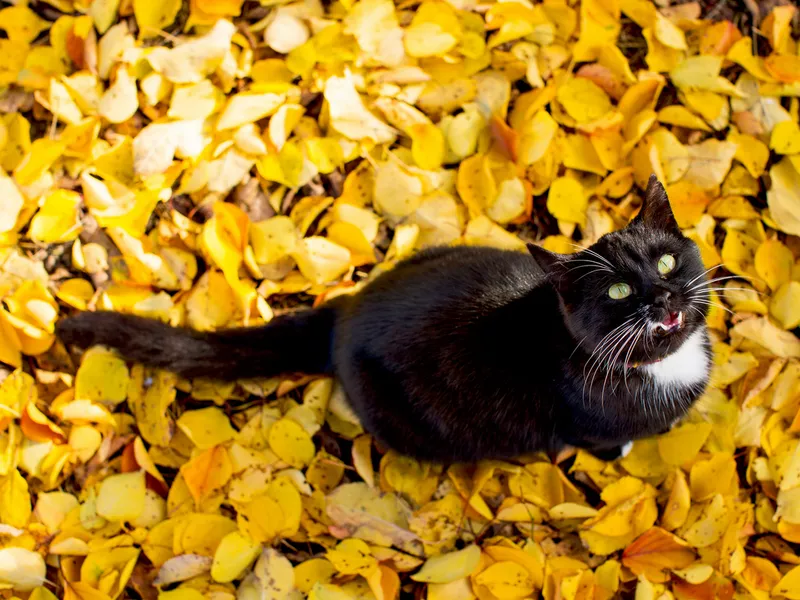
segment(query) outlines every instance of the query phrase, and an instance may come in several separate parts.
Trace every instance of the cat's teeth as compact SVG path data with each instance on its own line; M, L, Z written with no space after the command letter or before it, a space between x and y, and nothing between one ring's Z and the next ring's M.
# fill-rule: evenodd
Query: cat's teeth
M667 323L662 322L658 322L653 324L653 329L658 332L662 332L665 333L678 330L682 328L684 323L684 316L683 312L679 312L676 318L673 320L669 318L667 319Z

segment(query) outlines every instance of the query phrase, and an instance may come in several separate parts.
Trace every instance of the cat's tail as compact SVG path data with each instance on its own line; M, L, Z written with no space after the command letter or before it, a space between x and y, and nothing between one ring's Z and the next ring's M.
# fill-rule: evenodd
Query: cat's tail
M183 328L175 328L154 320L115 312L85 312L61 321L56 325L56 334L64 343L84 348L96 345L104 345L117 349L126 360L171 371L186 378L203 377L222 380L230 380L272 376L295 372L313 374L330 372L332 340L336 309L331 306L276 317L265 326L230 329L213 332L200 332Z

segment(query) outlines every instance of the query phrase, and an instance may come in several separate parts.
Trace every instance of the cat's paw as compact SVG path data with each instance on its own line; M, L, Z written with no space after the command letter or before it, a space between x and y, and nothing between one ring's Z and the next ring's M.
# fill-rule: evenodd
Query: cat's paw
M593 450L592 454L599 459L607 462L611 462L618 459L623 458L629 454L633 446L633 442L630 441L622 445L602 450Z
M621 446L620 449L620 458L622 458L626 457L630 453L633 448L634 442L632 441L628 441L628 442Z

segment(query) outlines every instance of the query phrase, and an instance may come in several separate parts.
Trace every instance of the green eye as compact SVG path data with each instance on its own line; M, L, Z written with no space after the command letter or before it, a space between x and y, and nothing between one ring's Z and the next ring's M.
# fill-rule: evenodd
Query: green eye
M623 299L627 297L631 294L631 290L630 286L624 283L616 283L609 288L608 293L611 298L617 300Z
M669 254L664 254L659 260L657 266L659 273L664 274L671 272L674 268L676 263L674 256Z

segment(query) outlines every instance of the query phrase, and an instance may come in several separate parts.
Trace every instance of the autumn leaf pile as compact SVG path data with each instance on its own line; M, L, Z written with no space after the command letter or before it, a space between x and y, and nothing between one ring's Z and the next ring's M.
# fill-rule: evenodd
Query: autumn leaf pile
M800 166L798 9L779 2L766 14L725 15L703 4L645 0L441 1L348 0L287 2L219 0L49 0L0 9L0 300L0 596L20 598L214 600L354 599L507 600L544 596L547 600L800 598ZM685 420L663 437L637 442L627 458L608 464L583 451L451 467L419 463L378 446L357 422L334 380L293 377L223 384L130 366L105 347L71 353L53 335L56 319L79 310L104 309L142 315L203 330L268 321L273 315L348 293L418 249L439 244L485 244L524 251L524 241L568 253L627 223L640 204L641 189L652 172L665 183L679 223L726 286L708 315L716 352L712 387Z

